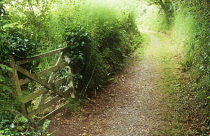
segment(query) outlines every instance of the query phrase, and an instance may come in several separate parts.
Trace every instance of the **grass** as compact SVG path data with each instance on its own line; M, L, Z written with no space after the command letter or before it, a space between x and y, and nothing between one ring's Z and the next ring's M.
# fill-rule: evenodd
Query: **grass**
M196 83L192 84L191 76L186 72L184 72L184 56L183 52L185 51L184 46L176 44L174 40L169 35L158 33L147 32L151 39L151 46L146 45L142 49L136 50L141 54L145 54L149 57L155 62L158 67L157 68L161 74L161 81L156 81L161 84L161 89L165 92L167 97L164 97L164 101L167 101L167 105L169 110L165 115L166 125L162 127L161 131L155 133L155 135L191 135L204 134L207 129L204 124L206 116L209 111L203 107L202 101L197 99L202 97L204 92L200 91L199 95L198 95L196 87L198 87ZM146 41L150 41L147 38ZM194 91L191 89L194 88ZM203 114L203 117L200 115ZM199 110L204 109L201 111Z
M150 41L150 39L148 35L144 33L141 33L142 39L143 40L141 45L140 48L137 48L134 54L134 55L136 58L136 60L141 61L142 60L145 53L145 50L149 47Z
M209 92L209 82L210 84L209 75L209 42L208 38L209 32L209 23L208 10L205 11L205 6L201 8L195 7L184 6L174 11L174 17L172 21L169 30L165 23L164 16L160 14L157 14L156 8L151 6L149 7L142 7L141 10L139 20L138 20L142 27L144 27L149 30L165 32L169 33L173 36L170 37L172 44L165 42L163 42L164 44L154 49L149 51L149 53L154 59L158 60L158 64L161 66L160 70L164 78L162 82L163 89L168 93L169 97L168 99L169 103L169 107L174 110L176 114L173 116L174 121L173 125L171 129L167 129L165 135L210 135L209 110L210 101ZM151 34L159 37L162 41L167 41L168 36L162 34L153 33ZM170 115L168 118L171 119Z
M178 111L182 118L183 127L181 132L186 135L209 135L209 126L208 122L209 112L209 103L210 101L206 98L209 94L209 73L207 68L209 64L207 59L209 55L208 45L206 46L208 42L208 38L204 38L206 34L204 30L207 29L205 25L205 21L200 21L203 15L204 17L206 13L200 14L199 13L200 10L194 11L189 7L181 10L175 14L174 23L172 29L172 33L177 45L182 45L185 53L183 61L183 69L185 72L183 77L179 79L182 83L179 91L176 95L179 102L180 107L178 107ZM199 37L196 36L199 35Z
M178 114L177 115L176 109L179 109L180 105L179 99L179 92L182 82L181 84L180 78L182 77L181 68L182 67L181 63L183 60L182 54L183 48L172 43L174 42L170 40L170 35L152 32L145 32L145 34L143 34L144 41L143 43L143 47L137 50L136 52L136 56L140 58L145 54L146 54L148 58L149 56L153 62L156 63L157 68L159 71L161 77L157 79L157 83L161 83L161 88L159 89L165 92L166 96L164 96L163 101L166 101L169 112L165 113L164 114L164 118L166 121L166 125L165 123L163 127L162 125L162 130L158 132L154 132L154 135L174 135L182 133L182 125L183 117Z

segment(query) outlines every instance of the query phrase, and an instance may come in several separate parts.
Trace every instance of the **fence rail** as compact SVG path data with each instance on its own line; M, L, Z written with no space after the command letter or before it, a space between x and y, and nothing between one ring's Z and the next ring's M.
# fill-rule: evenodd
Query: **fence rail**
M13 57L11 57L11 61L10 65L13 70L11 77L12 82L13 80L15 91L16 89L16 98L19 99L22 104L20 112L25 116L25 117L30 118L35 115L42 113L42 112L50 107L53 107L59 100L64 99L71 98L69 97L74 96L75 91L72 77L70 77L71 69L68 63L65 58L66 53L68 50L68 48L58 48L60 49L53 50L42 54L36 55L30 58L22 59L24 60L15 61ZM55 61L55 65L41 71L34 73L30 72L30 70L26 69L20 65L22 65L40 59L48 56L55 55L55 54L59 54L59 56L56 62ZM42 121L51 116L61 111L67 103L65 101L64 103L60 105L56 108L50 111L39 120ZM24 91L23 86L27 85L33 81L40 85L29 94L25 95ZM36 98L41 98L37 107L32 109L33 110L28 110L28 108L27 104L31 102L32 101L37 101ZM60 77L56 79L59 75L56 75L56 72L65 69L66 73L68 73L69 77L64 77L60 76ZM66 90L60 88L64 83L65 85ZM24 78L19 78L20 73L24 75ZM42 79L42 77L49 77L49 79Z

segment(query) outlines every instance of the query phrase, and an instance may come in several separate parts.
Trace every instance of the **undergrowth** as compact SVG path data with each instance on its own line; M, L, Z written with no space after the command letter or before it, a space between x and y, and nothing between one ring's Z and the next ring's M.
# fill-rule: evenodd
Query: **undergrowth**
M132 2L122 1L84 0L55 0L31 0L11 1L5 0L4 2L0 1L0 75L0 85L1 89L0 96L1 102L0 113L1 117L0 132L1 135L48 135L42 128L36 128L37 116L30 120L20 116L13 111L20 111L20 103L16 101L17 97L10 79L11 68L9 66L9 60L12 55L15 60L19 60L52 50L65 47L69 47L70 51L68 52L69 66L71 66L73 73L74 84L76 91L77 102L70 100L69 108L76 111L76 107L80 104L82 99L92 95L106 84L115 73L123 68L124 61L137 47L141 41L141 36L137 28L135 21L135 9ZM48 68L55 64L58 54L51 57L47 57L23 66L28 70L35 73ZM28 83L22 87L23 94L29 94L35 90L37 83ZM19 78L24 79L25 77L18 73ZM47 80L48 76L42 79ZM64 76L68 76L68 73L64 74Z
M169 128L165 134L180 135L201 135L205 136L210 134L210 111L209 113L210 105L210 98L209 100L210 93L209 89L210 77L209 71L210 65L209 61L210 51L209 45L210 41L209 34L210 27L209 26L209 1L193 1L189 2L185 1L173 1L173 5L171 5L171 8L174 8L173 18L170 20L170 24L160 23L161 22L165 22L165 18L161 17L162 16L160 10L156 9L152 9L151 10L152 6L143 8L140 15L148 15L140 18L140 21L145 28L157 31L165 32L170 33L173 44L178 48L183 49L183 52L178 52L178 56L173 56L175 57L174 61L181 60L179 65L176 69L172 70L168 69L165 70L166 78L170 84L168 86L168 92L171 96L169 100L170 104L169 106L175 111L174 116L171 118L174 119L174 124L170 130ZM171 63L168 67L174 67ZM146 21L142 18L149 19ZM152 19L149 15L153 15ZM157 18L154 22L153 18ZM179 73L176 74L175 70ZM156 5L152 7L158 7ZM173 54L167 54L170 56ZM179 75L178 77L175 76Z
M173 40L179 41L175 44L181 44L185 49L185 53L184 60L182 64L184 73L183 78L184 82L181 87L179 92L177 93L180 106L177 112L181 115L183 119L179 122L184 125L180 132L186 135L209 135L209 121L210 113L209 111L210 107L209 102L210 104L209 94L210 96L209 87L210 80L209 77L209 58L210 54L208 46L209 40L208 35L206 30L209 30L209 18L207 14L209 13L205 7L202 10L198 7L193 7L191 8L184 6L175 15L174 25L172 30L173 36L176 38Z
M146 33L142 32L141 31L142 41L140 47L135 50L134 55L136 58L135 59L139 61L141 61L142 60L145 53L145 51L148 47L150 42L150 38Z

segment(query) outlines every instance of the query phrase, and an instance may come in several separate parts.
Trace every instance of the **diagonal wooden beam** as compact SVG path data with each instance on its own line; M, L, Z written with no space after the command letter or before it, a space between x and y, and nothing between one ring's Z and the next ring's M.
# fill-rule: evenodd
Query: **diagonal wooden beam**
M55 83L48 83L47 81L40 79L37 75L32 73L25 69L19 66L16 66L17 70L18 71L32 79L37 82L44 86L50 90L51 90L56 93L60 95L62 95L62 93L57 90L55 86Z
M66 67L64 66L68 66L68 63L61 63L57 65L44 70L35 74L36 75L39 77L41 76L45 76L51 74L51 73L56 71L60 69ZM31 79L27 78L23 79L20 79L20 85L23 85L28 83L31 82ZM48 84L51 80L49 78Z
M49 89L53 90L50 84L47 82L41 79L39 79L39 77L35 74L34 74L23 68L19 66L16 66L17 70L18 71L32 79L36 81Z
M44 117L39 120L38 125L39 126L43 125L43 124L45 120L50 118L57 114L66 108L66 106L68 103L69 102L65 102L64 104L60 106L56 109L52 111L48 114L44 116Z
M42 89L35 91L32 93L28 95L21 99L22 104L23 103L26 103L30 101L31 100L36 99L34 98L38 97L44 93L48 92L49 90L45 88L46 89Z
M29 119L31 116L32 118L32 116L44 111L44 109L48 108L48 107L53 105L54 104L59 100L62 98L59 96L57 96L53 98L49 101L42 105L37 109L36 109L28 114Z

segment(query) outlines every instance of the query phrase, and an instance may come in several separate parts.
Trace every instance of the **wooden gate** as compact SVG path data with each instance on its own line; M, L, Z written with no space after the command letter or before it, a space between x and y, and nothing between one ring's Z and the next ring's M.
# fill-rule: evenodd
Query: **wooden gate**
M59 107L56 107L56 102L62 103L58 101L60 101L63 99L74 98L75 96L75 91L71 74L71 68L70 68L68 63L69 59L65 55L68 49L66 48L61 48L52 51L34 56L30 58L24 59L19 61L15 61L11 56L11 66L13 70L11 77L15 87L17 99L19 99L22 104L20 113L21 112L25 117L30 118L35 115L42 113L43 116L40 119L40 121L44 120L49 117L61 111L67 103L64 99L64 102ZM56 61L55 65L44 70L34 73L33 73L26 69L21 66L22 65L48 56L55 55L55 53L58 57L57 62ZM38 84L38 87L28 94L25 94L24 89L21 87L32 82ZM38 101L38 105L37 103L36 106L29 110L30 109L26 106L29 102L30 106L32 101ZM67 74L67 76L63 76L56 73L57 71L62 70ZM45 110L50 107L55 107L53 110L47 112L47 114L42 112ZM24 79L19 77L20 73L24 75ZM65 85L65 90L63 86L63 85ZM48 77L48 79L45 78ZM42 78L44 77L45 79ZM38 99L40 100L35 100Z

